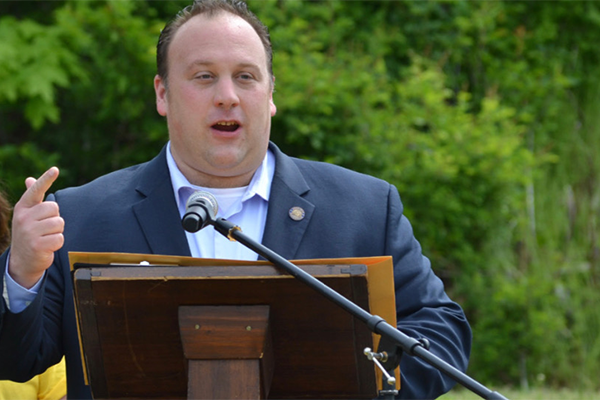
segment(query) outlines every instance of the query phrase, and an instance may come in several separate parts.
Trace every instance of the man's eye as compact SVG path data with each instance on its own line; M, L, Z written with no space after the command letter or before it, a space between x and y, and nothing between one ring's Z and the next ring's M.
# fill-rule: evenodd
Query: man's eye
M253 79L253 76L250 74L243 73L245 74L240 74L239 77L241 80L249 80Z
M211 79L213 77L209 74L198 74L200 75L196 75L196 79L205 80Z

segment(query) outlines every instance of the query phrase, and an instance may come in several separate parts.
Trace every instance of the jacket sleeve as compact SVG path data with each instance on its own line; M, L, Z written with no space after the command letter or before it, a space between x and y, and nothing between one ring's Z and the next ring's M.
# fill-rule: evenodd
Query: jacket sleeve
M466 370L470 354L471 342L471 330L461 307L450 299L445 292L443 282L433 273L429 259L423 256L420 244L414 237L412 228L408 220L403 214L403 208L398 192L391 184L388 199L388 218L386 231L386 253L391 254L394 260L394 275L396 299L397 321L398 329L409 336L417 339L426 338L431 343L430 352L462 371ZM436 398L451 389L455 382L444 374L420 359L404 354L401 360L401 389L398 397L409 399L429 399Z
M57 273L58 268L53 264L46 274L35 300L21 312L15 313L9 310L3 296L0 301L0 362L0 380L9 380L24 382L45 371L48 367L57 363L61 358L63 353L62 344L62 325L64 288L62 276ZM7 251L0 258L0 288L4 290L4 276L7 263Z

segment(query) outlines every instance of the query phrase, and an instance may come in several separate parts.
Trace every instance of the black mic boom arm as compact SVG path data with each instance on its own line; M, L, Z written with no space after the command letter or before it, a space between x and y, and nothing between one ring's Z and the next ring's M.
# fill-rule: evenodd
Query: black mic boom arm
M382 338L398 344L402 351L411 356L417 357L449 376L463 386L485 399L492 400L509 400L499 393L491 390L430 352L425 346L424 342L408 336L388 323L383 318L371 314L326 285L314 277L263 245L246 236L239 227L222 218L211 219L208 223L214 226L217 231L230 240L239 242L290 274L330 300L367 325L371 331L382 336Z

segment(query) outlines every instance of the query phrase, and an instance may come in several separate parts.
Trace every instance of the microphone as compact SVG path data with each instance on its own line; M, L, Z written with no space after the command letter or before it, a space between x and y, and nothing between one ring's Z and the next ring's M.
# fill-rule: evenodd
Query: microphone
M211 193L204 191L195 191L189 198L186 205L186 211L182 219L182 225L185 230L189 232L194 233L202 229L215 219L218 209L218 204L216 198Z

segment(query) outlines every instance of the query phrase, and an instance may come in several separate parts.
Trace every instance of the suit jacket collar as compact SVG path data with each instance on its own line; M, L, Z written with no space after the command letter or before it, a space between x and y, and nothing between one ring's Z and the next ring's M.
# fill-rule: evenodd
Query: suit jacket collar
M166 145L156 158L141 166L138 172L138 184L135 190L144 198L139 202L133 205L133 210L142 231L145 236L151 250L155 254L191 256L185 233L181 225L181 220L175 199L166 160Z
M294 259L297 253L300 244L312 217L315 206L303 197L310 192L310 187L293 159L282 153L275 144L270 143L269 147L276 157L276 165L269 200L269 205L265 229L262 242L265 246L287 259ZM304 211L304 218L297 220L290 218L290 209L297 207Z

